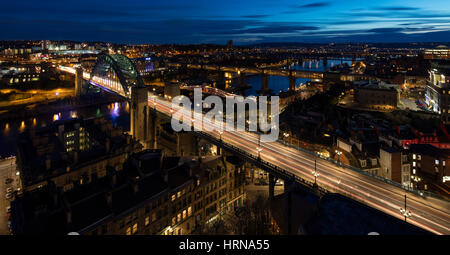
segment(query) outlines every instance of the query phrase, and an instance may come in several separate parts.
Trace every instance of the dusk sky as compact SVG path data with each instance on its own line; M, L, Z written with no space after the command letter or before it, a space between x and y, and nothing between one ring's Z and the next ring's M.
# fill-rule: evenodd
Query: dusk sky
M36 39L94 41L103 41L123 43L224 43L231 39L237 44L245 44L265 42L400 42L432 41L445 42L450 41L450 0L393 0L365 1L344 0L328 1L306 0L302 1L274 0L196 0L186 1L174 0L158 1L140 0L124 1L110 0L106 1L92 0L42 1L20 0L22 1L2 1L0 8L0 23L1 27L0 40Z

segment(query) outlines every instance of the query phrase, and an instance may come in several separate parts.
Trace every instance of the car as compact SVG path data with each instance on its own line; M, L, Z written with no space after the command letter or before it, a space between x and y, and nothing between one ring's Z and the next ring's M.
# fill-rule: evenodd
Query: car
M6 195L6 199L11 199L12 197L12 193L7 193Z
M7 193L12 193L13 190L12 187L8 187L6 190Z
M5 180L5 184L9 184L13 182L13 179L9 178L8 178Z

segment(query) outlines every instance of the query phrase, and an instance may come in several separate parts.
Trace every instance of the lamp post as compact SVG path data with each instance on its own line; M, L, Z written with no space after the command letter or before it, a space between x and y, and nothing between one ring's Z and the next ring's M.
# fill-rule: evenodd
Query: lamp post
M315 187L319 186L317 184L317 177L320 175L317 170L316 159L313 161L315 162L314 171L312 171L312 173L314 177L314 187Z
M224 131L220 130L219 129L218 134L219 132L220 142L222 142L222 136L223 132Z
M340 164L341 163L340 160L340 155L343 153L341 151L337 150L335 150L335 151L338 156L338 163Z
M261 136L259 134L258 141L258 147L256 148L258 153L258 159L260 159L260 152L262 151L262 147L260 145Z
M289 137L289 133L284 132L283 135L286 139Z
M412 215L412 214L407 208L407 202L406 204L407 197L405 193L405 205L404 207L406 208L400 208L400 212L405 218L405 222L407 222L407 218L411 217Z

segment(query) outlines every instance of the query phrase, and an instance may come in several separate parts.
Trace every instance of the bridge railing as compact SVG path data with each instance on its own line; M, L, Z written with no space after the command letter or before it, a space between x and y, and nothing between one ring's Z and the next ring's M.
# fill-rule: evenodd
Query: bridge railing
M449 200L432 192L419 190L402 185L399 183L392 181L371 173L355 167L350 165L344 164L338 161L331 158L321 156L316 153L289 143L283 140L278 139L278 143L279 142L287 146L292 148L320 158L343 168L345 168L364 175L371 177L404 190L415 194L419 196L431 197L442 200Z
M383 178L379 176L355 167L348 165L342 163L331 158L321 156L314 152L286 142L283 140L279 139L276 141L286 146L303 152L313 156L318 157L340 167L345 168L363 175L371 177L383 182L412 193L418 196L435 198L441 200L448 201L448 199L433 193L419 190L405 186L404 186L399 183ZM210 141L215 143L220 142L220 146L227 146L231 149L245 156L253 161L258 162L262 162L266 166L271 167L273 170L288 176L294 177L293 174L285 170L266 161L261 160L255 161L255 156L252 154L244 151L230 144L225 143L221 141L215 137L202 131L194 131L208 137ZM311 183L297 176L295 178L300 182L311 186ZM260 135L257 131L247 131L256 135Z
M199 131L194 131L197 135L210 141L217 145L219 145L225 149L227 149L246 157L248 159L254 164L262 168L267 170L272 171L277 175L283 176L288 179L293 179L297 182L301 183L311 188L316 188L322 193L329 193L329 191L319 186L315 186L313 182L308 181L280 167L262 159L261 157L256 156L233 145L225 143L216 137L205 132Z

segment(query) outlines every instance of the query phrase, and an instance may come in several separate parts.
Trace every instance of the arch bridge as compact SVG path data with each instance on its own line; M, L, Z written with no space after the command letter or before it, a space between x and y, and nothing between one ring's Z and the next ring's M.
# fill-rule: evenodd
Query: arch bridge
M134 63L126 56L118 54L113 54L109 55L105 54L98 55L98 57L89 76L89 82L94 85L98 86L102 88L120 95L128 99L131 99L131 88L143 88L145 87L141 76Z

